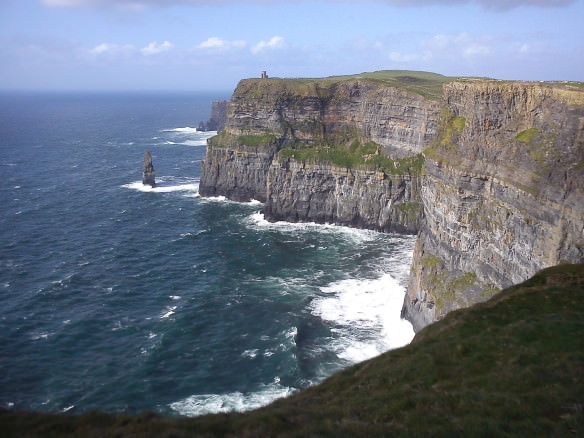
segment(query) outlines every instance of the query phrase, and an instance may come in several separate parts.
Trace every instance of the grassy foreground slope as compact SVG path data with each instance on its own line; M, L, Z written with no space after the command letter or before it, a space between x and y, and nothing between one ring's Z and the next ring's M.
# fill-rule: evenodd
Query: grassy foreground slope
M445 319L422 330L410 345L349 368L327 379L324 383L251 413L212 415L192 419L163 417L151 414L129 417L92 413L79 416L0 412L0 436L7 437L185 437L193 436L282 437L430 437L495 437L584 436L584 265L562 265L544 270L526 282L505 290L487 302L449 314Z

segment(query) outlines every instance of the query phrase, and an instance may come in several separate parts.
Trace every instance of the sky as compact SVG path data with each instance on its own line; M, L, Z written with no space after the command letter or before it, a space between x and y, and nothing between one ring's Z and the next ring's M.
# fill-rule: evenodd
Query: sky
M584 0L162 0L0 0L0 90L87 90L91 91L144 90L232 90L240 79L259 76L264 69L271 77L320 77L389 69L423 70L453 76L480 76L518 80L565 80L584 81Z

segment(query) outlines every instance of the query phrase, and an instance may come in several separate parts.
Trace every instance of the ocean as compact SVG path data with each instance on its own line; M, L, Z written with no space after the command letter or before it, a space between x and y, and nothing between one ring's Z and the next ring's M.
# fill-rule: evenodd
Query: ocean
M165 414L193 416L208 413L253 409L317 383L342 368L408 343L413 337L412 327L400 314L415 238L331 225L270 223L263 218L261 202L237 203L221 198L202 199L197 192L206 139L215 133L197 131L194 127L208 118L212 100L228 98L228 93L7 93L0 95L0 206L0 407L5 409L79 413L94 410L116 413L151 411ZM158 186L154 189L141 185L142 160L146 149L152 153Z

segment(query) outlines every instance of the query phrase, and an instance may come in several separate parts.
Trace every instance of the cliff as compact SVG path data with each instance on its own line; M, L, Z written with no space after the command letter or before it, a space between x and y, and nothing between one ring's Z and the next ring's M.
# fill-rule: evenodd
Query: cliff
M290 158L279 158L274 160L269 170L268 187L268 197L263 211L265 216L271 220L281 220L297 222L335 223L359 228L408 233L417 233L420 221L421 205L419 195L420 182L419 175L388 175L383 170L355 169L336 166L328 163L300 162Z
M437 136L441 87L448 79L438 75L397 72L379 72L354 76L320 79L251 79L241 81L228 105L228 116L224 132L209 141L199 191L204 196L222 195L241 201L256 199L266 203L264 213L268 220L331 222L387 231L417 232L421 209L419 193L422 162L420 154L426 144Z
M584 319L584 265L564 265L545 270L524 283L506 290L487 302L452 314L418 333L410 345L348 368L315 386L253 412L210 415L194 418L175 418L146 413L136 416L117 416L94 412L78 415L13 412L0 409L0 425L4 437L137 437L362 437L475 437L494 436L517 437L565 437L582 435L584 431L584 411L582 405L584 386L581 373L584 363L583 323Z
M577 84L533 83L451 78L422 73L392 71L322 79L277 79L245 80L239 84L229 104L225 131L209 141L200 190L203 196L223 195L241 201L256 199L265 202L264 213L268 220L328 222L378 230L419 234L402 313L418 330L455 310L485 300L503 288L524 280L542 268L564 262L584 262L584 88Z
M219 131L223 130L227 120L227 108L228 102L224 100L214 101L212 104L210 119L205 122L200 122L199 125L198 130L203 131Z
M542 268L564 262L583 262L584 253L584 90L553 84L466 80L444 85L444 106L439 137L424 151L426 176L421 191L425 219L416 245L408 290L402 314L414 323L416 330L442 317L448 312L486 299L503 288L524 280Z

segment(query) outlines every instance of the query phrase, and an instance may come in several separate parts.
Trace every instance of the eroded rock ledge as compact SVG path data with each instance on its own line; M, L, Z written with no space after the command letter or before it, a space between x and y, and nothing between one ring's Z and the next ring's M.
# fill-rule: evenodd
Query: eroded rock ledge
M265 203L264 214L268 220L329 222L383 231L411 233L419 232L408 289L402 313L419 330L452 310L486 300L502 288L526 279L540 269L563 262L584 262L584 89L577 84L529 83L482 80L459 80L423 73L378 72L356 76L313 80L289 79L243 80L228 104L226 129L209 141L200 186L201 196L223 195L238 201L257 199Z

